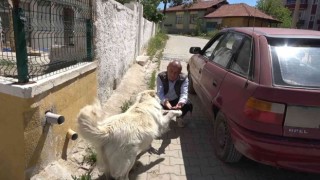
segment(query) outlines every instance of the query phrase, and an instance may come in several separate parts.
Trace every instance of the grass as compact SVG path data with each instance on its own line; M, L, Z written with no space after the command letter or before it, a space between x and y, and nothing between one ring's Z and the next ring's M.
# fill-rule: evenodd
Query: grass
M149 85L149 89L155 89L156 81L156 72L158 71L154 70L152 73L149 83L148 87Z
M72 175L72 179L75 180L92 180L90 172L88 172L84 174L79 177L75 176Z
M161 60L163 57L163 50L164 49L160 50L158 54L156 55L157 61L157 66L158 70L160 70L160 66Z
M127 111L133 103L133 101L131 100L126 100L120 108L121 108L121 112L123 113Z
M90 147L86 149L87 155L86 154L83 158L83 163L89 164L89 165L93 166L97 161L97 156L96 152L94 152Z
M148 57L149 55L151 59L154 57L158 50L163 49L165 47L166 43L166 42L168 38L167 34L164 31L160 30L159 30L153 38L151 38L148 44L147 53Z
M150 59L153 59L154 56L157 60L157 69L159 70L162 57L163 57L163 51L165 46L168 39L168 36L165 31L160 29L156 34L149 42L147 50L147 55L150 56ZM156 83L156 75L157 71L155 69L152 73L152 74L148 83L148 88L151 89L155 89Z
M92 180L91 173L95 164L96 164L97 160L97 156L96 152L93 151L92 148L88 147L86 150L87 154L83 157L83 159L82 163L85 163L90 165L90 168L87 173L80 175L82 176L76 177L78 176L72 176L74 175L71 176L73 180Z

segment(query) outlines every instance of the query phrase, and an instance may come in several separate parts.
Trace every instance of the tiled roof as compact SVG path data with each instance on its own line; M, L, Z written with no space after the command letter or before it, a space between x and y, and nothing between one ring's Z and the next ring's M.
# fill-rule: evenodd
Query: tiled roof
M241 4L232 4L224 5L219 8L215 11L205 16L204 18L209 18L207 19L213 18L232 17L246 17L253 16L257 18L261 18L275 21L279 21L276 19L275 19L271 16L266 14L259 10L244 3L239 3Z
M198 1L198 2L193 4L189 7L185 5L181 5L173 7L171 7L165 10L168 12L173 11L177 11L194 10L204 10L218 4L222 2L226 2L226 0L212 0L208 1Z

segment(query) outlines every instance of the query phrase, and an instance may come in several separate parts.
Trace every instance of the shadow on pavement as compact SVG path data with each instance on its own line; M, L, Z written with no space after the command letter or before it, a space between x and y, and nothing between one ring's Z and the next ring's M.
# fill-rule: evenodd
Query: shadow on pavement
M171 130L162 137L162 143L159 149L159 154L165 154L167 149L172 150L171 145L172 141L180 139L181 151L181 157L183 160L183 168L185 169L180 171L180 175L184 175L186 177L179 179L198 180L204 179L219 180L225 179L236 180L248 180L263 179L267 180L274 179L284 180L288 179L292 180L311 179L318 180L320 179L320 175L316 174L305 173L276 168L274 167L258 163L244 157L237 163L232 164L224 163L218 159L216 157L214 153L213 138L213 131L212 122L209 118L209 116L205 111L199 99L196 95L190 95L190 99L194 106L194 110L191 116L187 114L186 119L189 122L185 128L181 128L177 127L175 122L173 122L169 125Z

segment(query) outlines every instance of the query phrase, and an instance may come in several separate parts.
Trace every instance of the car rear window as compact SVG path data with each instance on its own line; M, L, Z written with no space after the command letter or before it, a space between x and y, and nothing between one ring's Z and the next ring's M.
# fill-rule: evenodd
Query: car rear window
M320 39L304 39L272 38L268 40L270 46L272 58L273 70L273 81L275 85L279 85L297 87L301 87L320 88Z

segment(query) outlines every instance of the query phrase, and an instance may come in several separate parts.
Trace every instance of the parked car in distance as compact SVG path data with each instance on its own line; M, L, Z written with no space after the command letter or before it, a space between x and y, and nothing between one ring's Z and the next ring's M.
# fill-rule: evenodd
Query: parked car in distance
M307 172L320 173L320 32L307 30L272 28L258 28L246 27L244 28L227 28L220 31L203 48L197 47L190 47L190 53L194 54L188 62L189 91L196 93L203 104L212 117L214 128L214 144L216 156L224 162L238 162L242 155L261 163L283 168Z

